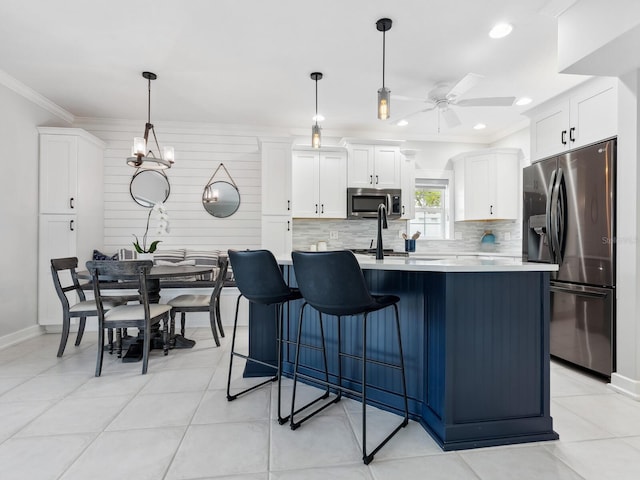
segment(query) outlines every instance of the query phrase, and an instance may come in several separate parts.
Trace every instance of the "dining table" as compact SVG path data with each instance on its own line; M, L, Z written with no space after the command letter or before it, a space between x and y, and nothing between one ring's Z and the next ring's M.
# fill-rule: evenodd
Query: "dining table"
M154 265L147 274L147 292L150 303L160 303L161 279L167 279L189 277L195 277L213 272L211 266L180 265L175 266L165 265ZM142 360L142 337L139 333L137 337L123 336L123 349L126 348L126 352L123 356L123 362L132 362ZM191 348L196 344L195 340L189 339L180 334L173 334L170 339L170 348ZM151 348L159 349L163 348L162 334L156 325L151 337ZM110 283L104 287L108 289L120 290L137 287L137 281ZM77 272L78 279L92 280L91 273L86 270Z

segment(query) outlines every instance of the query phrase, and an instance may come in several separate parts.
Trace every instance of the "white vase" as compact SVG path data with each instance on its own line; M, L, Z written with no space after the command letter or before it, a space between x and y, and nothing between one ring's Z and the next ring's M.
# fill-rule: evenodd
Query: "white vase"
M137 259L140 260L149 260L153 261L154 259L154 254L152 253L138 253L137 255Z

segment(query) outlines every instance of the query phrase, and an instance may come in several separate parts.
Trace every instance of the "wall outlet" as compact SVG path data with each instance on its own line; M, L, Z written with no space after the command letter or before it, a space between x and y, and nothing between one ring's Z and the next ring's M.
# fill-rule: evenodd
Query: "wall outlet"
M398 236L399 238L403 238L403 234L404 232L403 230L399 230L398 232Z
M332 240L337 240L339 238L338 231L330 231L329 235L329 239Z

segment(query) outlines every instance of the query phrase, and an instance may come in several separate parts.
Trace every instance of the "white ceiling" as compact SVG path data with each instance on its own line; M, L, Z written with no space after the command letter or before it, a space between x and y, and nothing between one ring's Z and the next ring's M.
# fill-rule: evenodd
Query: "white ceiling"
M367 132L386 138L425 139L477 138L478 142L494 139L518 125L527 125L521 112L585 80L582 76L557 74L557 20L552 14L572 0L199 0L111 0L107 1L67 0L1 0L0 5L0 69L78 117L146 119L147 85L140 72L150 70L159 76L152 84L152 122L180 121L281 127L299 135L309 133L315 106L314 85L308 74L319 70L325 76L318 84L320 113L324 114L323 131L352 137ZM376 119L376 93L382 82L382 35L374 25L380 17L392 18L393 26L386 36L386 86L396 95L422 97L439 82L454 83L470 71L486 77L463 97L500 96L530 96L535 102L528 107L456 107L463 125L448 130L442 121L439 133L437 111L416 115L405 128ZM498 20L513 23L513 33L502 41L488 38L488 31ZM424 107L421 103L394 100L391 106L393 120ZM471 128L480 121L488 128L479 132Z

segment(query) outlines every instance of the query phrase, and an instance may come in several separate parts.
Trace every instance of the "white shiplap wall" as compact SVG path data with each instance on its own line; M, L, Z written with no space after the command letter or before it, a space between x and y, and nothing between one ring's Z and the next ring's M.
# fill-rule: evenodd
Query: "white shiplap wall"
M147 241L162 239L159 249L182 247L196 249L258 248L261 240L261 171L258 133L211 126L183 124L161 124L155 123L160 145L171 145L175 147L176 164L166 172L170 183L170 195L166 203L170 222L170 231L168 235L157 236L152 226ZM124 162L130 154L133 137L143 135L144 122L85 119L76 122L75 126L84 128L106 142L104 161L104 253L111 253L120 248L132 248L133 234L140 236L144 233L148 210L135 203L129 194L129 184L135 170ZM202 190L220 163L224 164L240 190L241 202L239 210L228 218L215 218L205 211L201 202ZM215 179L229 180L221 168Z

